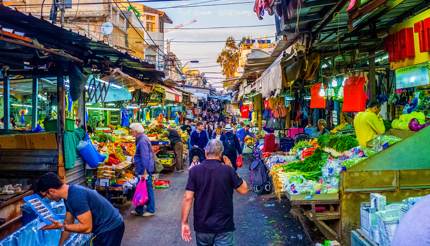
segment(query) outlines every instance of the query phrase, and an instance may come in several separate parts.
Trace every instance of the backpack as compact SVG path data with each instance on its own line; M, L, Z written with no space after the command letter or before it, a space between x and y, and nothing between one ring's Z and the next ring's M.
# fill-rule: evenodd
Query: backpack
M232 135L228 134L230 135L225 135L224 141L223 142L224 148L224 152L227 153L236 153L236 148L234 138L235 136L231 134Z

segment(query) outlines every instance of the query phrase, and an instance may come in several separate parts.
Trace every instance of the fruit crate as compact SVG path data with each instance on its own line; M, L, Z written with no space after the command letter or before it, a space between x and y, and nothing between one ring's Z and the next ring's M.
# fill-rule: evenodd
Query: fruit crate
M172 158L159 158L159 162L164 166L170 167L174 165L174 159Z

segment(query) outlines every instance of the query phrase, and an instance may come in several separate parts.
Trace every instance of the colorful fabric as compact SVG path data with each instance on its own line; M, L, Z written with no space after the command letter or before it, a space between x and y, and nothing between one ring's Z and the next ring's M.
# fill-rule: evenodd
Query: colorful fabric
M264 139L263 152L275 152L277 149L277 147L275 139L275 135L273 133L269 133L265 135Z
M243 105L240 110L241 112L241 117L244 118L248 118L249 116L249 111L250 113L249 108L249 106L247 105Z

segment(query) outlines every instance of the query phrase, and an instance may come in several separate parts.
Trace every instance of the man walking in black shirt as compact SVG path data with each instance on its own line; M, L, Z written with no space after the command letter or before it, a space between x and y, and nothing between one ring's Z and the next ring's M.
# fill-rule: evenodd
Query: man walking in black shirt
M223 154L223 144L218 139L210 140L205 149L206 159L199 165L194 167L190 171L182 206L182 230L181 234L184 241L190 242L192 239L190 227L188 221L189 214L194 200L194 229L196 233L197 246L210 245L234 245L234 238L233 233L235 229L233 218L233 194L234 190L243 195L249 191L246 182L238 176L233 168L221 162Z

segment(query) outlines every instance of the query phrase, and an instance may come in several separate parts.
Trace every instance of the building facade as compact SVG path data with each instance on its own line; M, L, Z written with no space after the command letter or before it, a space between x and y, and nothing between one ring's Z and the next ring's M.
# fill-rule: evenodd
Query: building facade
M57 8L50 2L39 0L13 0L7 3L13 6L22 12L29 13L35 16L45 19L54 20L57 25L61 25L65 28L89 37L93 39L106 42L118 49L127 52L136 57L156 65L156 68L160 71L164 69L164 23L172 23L171 19L162 11L150 8L142 4L137 3L127 4L122 1L98 0L67 0L63 12L61 8Z

